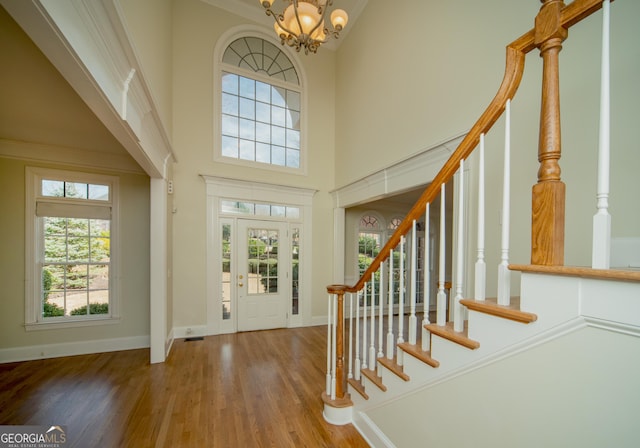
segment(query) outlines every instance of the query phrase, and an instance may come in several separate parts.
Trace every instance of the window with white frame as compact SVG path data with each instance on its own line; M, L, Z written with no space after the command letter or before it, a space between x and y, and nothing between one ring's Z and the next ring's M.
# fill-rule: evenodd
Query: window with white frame
M114 282L117 217L118 183L117 177L76 172L38 168L27 168L26 204L27 232L26 258L28 277L26 292L26 323L28 328L48 327L48 324L79 325L94 324L99 320L112 320L117 317Z
M359 221L358 246L358 274L360 278L368 268L373 260L378 255L383 243L384 225L378 217L372 214L364 214Z
M241 37L230 43L223 52L220 78L219 141L216 151L216 158L223 161L246 164L259 164L263 167L299 171L303 169L302 118L302 91L299 76L292 62L282 50L272 43L258 37Z

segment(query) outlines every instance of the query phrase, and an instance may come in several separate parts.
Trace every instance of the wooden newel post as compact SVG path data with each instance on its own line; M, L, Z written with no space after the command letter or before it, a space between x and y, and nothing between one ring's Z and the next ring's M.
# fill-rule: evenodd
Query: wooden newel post
M336 322L336 345L334 348L336 352L336 387L335 391L337 400L343 399L345 397L346 385L346 377L344 369L344 295L347 287L343 285L331 285L327 287L328 294L335 294L337 297Z
M535 21L535 43L543 60L543 77L538 158L540 165L538 172L538 183L532 188L532 232L531 263L535 265L564 265L565 185L560 178L561 170L559 164L561 153L560 103L559 86L559 53L562 48L562 42L567 38L568 32L561 24L561 14L564 4L561 0L540 0L543 4Z

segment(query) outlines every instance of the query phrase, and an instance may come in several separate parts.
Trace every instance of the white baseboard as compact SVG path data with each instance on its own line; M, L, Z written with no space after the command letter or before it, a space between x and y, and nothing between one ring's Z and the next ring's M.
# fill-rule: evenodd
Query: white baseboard
M370 446L374 447L397 448L380 429L366 414L359 412L354 412L353 425Z
M82 341L65 343L37 345L4 349L0 349L0 363L7 363L59 357L80 355L125 350L145 348L150 348L150 335L108 339Z

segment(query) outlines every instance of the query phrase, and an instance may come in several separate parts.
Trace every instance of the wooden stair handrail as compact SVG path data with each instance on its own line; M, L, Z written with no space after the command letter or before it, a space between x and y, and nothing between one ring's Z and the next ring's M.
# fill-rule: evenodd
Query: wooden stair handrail
M468 157L479 143L480 135L488 132L505 110L506 101L513 98L520 84L524 71L525 55L542 44L535 41L537 29L533 28L506 46L506 57L505 72L500 86L495 96L487 108L473 126L448 160L419 198L356 284L345 289L348 292L356 292L362 289L371 276L389 256L391 250L397 246L402 236L406 234L412 227L413 220L417 220L424 214L427 203L431 203L438 195L441 185L449 181L458 169L461 161ZM601 8L603 0L576 0L570 4L561 8L559 21L561 26L568 29ZM544 3L551 0L540 0Z
M501 84L494 98L414 205L357 283L353 286L341 285L331 285L327 287L328 293L338 295L338 321L343 322L342 308L345 292L354 293L362 289L370 277L390 255L390 251L398 245L402 236L407 234L414 222L424 214L427 203L431 203L439 194L441 186L450 180L458 169L461 160L466 160L478 144L481 134L488 132L505 110L506 102L514 97L522 79L526 54L536 48L547 50L551 47L559 47L566 34L566 30L601 8L603 0L575 0L565 7L561 0L540 0L543 4L536 18L535 27L507 45L505 71ZM337 325L336 342L336 400L328 400L334 407L343 406L345 402L350 402L346 393L346 376L344 370L344 344L343 325ZM540 126L541 134L550 141L559 140L559 122L548 126L546 117L542 117ZM477 348L477 342L456 334L453 339L458 338L460 343L472 349ZM548 110L542 109L543 115L551 111L554 120L559 114L559 105L555 103ZM435 332L456 333L445 328L430 324L430 331ZM543 99L548 93L544 90L549 86L555 88L551 83L543 86ZM557 63L550 73L557 77ZM539 174L539 182L548 180ZM554 163L559 159L559 145ZM540 157L542 146L539 150L539 161L543 162ZM564 217L564 208L559 212ZM559 167L556 174L559 180ZM542 260L547 255L543 253Z

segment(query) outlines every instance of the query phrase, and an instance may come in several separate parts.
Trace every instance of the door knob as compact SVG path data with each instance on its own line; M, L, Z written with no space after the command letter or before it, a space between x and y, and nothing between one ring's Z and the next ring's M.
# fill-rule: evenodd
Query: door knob
M243 283L239 283L238 285L239 287L243 287Z

